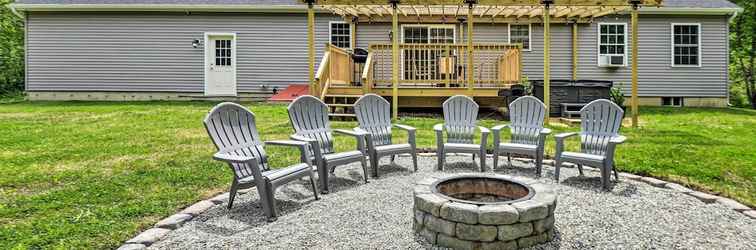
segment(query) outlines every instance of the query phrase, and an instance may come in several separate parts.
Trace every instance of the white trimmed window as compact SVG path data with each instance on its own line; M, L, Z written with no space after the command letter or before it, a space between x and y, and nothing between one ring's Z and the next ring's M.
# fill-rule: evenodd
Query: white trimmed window
M600 23L598 26L599 35L598 48L599 52L598 65L604 67L615 67L626 66L627 58L627 27L626 23Z
M348 22L335 21L331 21L329 30L330 38L330 43L340 48L351 48L351 26Z
M522 43L524 51L531 51L531 24L509 24L509 44Z
M686 66L701 67L701 48L700 43L701 39L700 24L695 23L693 24L678 24L672 23L672 66Z

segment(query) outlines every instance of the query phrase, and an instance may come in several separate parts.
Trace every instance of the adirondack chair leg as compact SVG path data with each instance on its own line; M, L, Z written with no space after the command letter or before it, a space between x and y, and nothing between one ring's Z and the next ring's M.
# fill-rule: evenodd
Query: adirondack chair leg
M543 157L542 153L538 152L536 158L536 172L539 177L541 176L542 169L542 165Z
M443 151L443 148L438 148L437 151L437 159L438 163L437 168L438 170L442 171L444 170L445 158L444 160L445 155Z
M229 193L229 202L227 206L229 210L230 208L231 210L238 188L238 183L236 179L234 179L231 186Z
M268 223L276 220L276 216L274 206L275 208L275 201L270 193L273 190L270 190L270 185L266 180L265 183L259 183L257 186L258 193L260 198L261 206L263 207L263 211L267 218Z
M413 148L412 152L412 156L414 171L417 172L418 168L417 157L417 153L415 149Z
M315 200L319 200L318 190L317 186L315 182L314 175L311 171L310 174L309 178L313 191Z
M324 164L322 164L318 166L318 175L320 183L321 190L321 194L328 194L329 192L328 177L329 176L327 166Z
M555 156L554 164L555 170L555 172L554 173L556 182L559 183L559 179L561 163L561 159L558 157L558 153L556 158Z
M583 170L583 165L581 164L577 164L577 167L579 171L580 176L583 176L584 175Z
M364 156L361 160L361 162L363 170L363 176L365 183L369 183L368 178L367 162Z
M372 175L375 178L379 178L378 169L380 163L380 159L378 158L376 153L373 153L370 158L371 164L373 168Z
M480 168L481 172L485 172L487 168L486 167L486 157L485 146L483 146L480 153Z
M618 172L616 169L617 168L613 165L612 164L612 168L611 168L614 173L615 179L617 181L619 181Z
M610 187L611 169L611 165L604 165L601 172L602 177L602 181L604 188L608 190Z

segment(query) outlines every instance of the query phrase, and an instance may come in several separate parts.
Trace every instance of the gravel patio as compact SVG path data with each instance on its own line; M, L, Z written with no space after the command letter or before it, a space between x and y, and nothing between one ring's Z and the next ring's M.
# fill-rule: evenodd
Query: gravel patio
M418 173L411 172L411 158L399 156L395 165L388 165L388 160L382 160L381 177L364 184L361 180L361 168L356 164L336 168L336 178L332 178L332 192L314 202L307 180L282 187L276 194L278 208L282 213L276 222L267 223L254 189L238 196L233 209L228 210L225 202L211 208L149 247L155 249L299 249L303 248L326 249L422 249L430 246L413 233L412 190L414 182L431 176L441 177L455 173L476 172L469 156L449 156L446 172L435 171L436 157L420 157ZM708 204L673 189L658 188L643 182L622 178L609 192L600 190L600 176L598 171L586 171L583 177L578 176L577 168L562 168L562 183L554 186L559 196L556 212L555 237L550 243L533 247L542 249L756 249L756 221L719 203ZM498 168L495 173L535 178L532 164L514 161L514 168ZM553 184L553 167L544 166L544 176L538 182ZM489 156L488 167L493 162Z

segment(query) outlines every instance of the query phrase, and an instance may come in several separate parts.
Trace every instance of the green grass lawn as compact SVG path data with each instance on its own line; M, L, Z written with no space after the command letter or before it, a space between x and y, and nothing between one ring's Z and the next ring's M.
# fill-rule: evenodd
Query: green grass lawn
M114 103L80 102L22 102L0 105L0 231L0 249L21 248L113 248L160 219L192 203L225 190L232 177L225 165L210 160L214 149L200 121L213 104L206 102L136 102ZM730 109L642 108L642 128L623 128L621 132L629 137L628 142L619 148L617 166L624 171L681 182L699 189L735 198L753 207L756 201L756 111ZM256 113L258 124L264 139L285 139L291 131L284 105L255 105L250 108ZM435 147L432 126L440 120L428 118L405 118L402 123L417 127L420 147ZM283 165L297 161L297 150L271 147L270 154L274 164ZM355 146L353 138L337 136L337 146L341 151ZM553 124L555 132L576 131L580 128ZM334 128L351 128L355 122L334 122ZM546 154L553 155L554 139L549 137ZM488 127L501 122L485 119L481 124ZM572 140L568 148L576 149L578 141Z

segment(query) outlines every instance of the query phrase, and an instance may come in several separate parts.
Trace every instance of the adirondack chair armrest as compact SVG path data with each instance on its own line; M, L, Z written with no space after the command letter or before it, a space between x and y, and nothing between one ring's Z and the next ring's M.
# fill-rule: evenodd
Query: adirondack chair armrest
M408 143L412 145L414 147L416 144L416 128L414 127L409 126L400 124L393 124L393 126L406 131L408 135Z
M365 140L369 134L369 133L362 131L353 131L341 129L332 130L337 134L352 136L356 139L357 143L357 150L358 150L364 153L366 152L365 147Z
M509 124L500 124L502 125L498 125L491 128L491 129L494 133L498 133L504 128L509 127Z
M443 130L443 128L444 124L436 124L433 126L433 130L436 132L442 132Z
M374 144L372 136L372 134L361 128L357 127L353 128L353 129L355 132L365 134L365 141L367 142L367 146L370 151L374 150Z
M478 126L479 130L480 130L481 134L485 134L486 135L490 133L491 133L490 129L487 128L482 126Z
M283 140L274 140L272 141L265 141L266 146L267 145L284 146L292 147L296 147L300 150L301 158L301 162L309 164L311 164L310 159L311 158L310 153L309 147L310 143L305 141Z
M579 134L580 133L574 132L570 132L566 133L562 133L555 135L557 142L561 142L567 138L575 136Z
M339 134L347 135L359 138L360 137L364 137L369 134L368 133L364 131L347 130L343 129L335 129L333 131Z
M399 124L393 124L393 126L406 131L416 131L416 128L410 126Z
M548 135L552 133L552 130L548 128L543 128L540 132L541 135Z
M306 142L311 143L313 143L318 142L314 139L308 138L302 136L296 135L292 135L289 137L293 140Z
M612 137L609 142L609 143L616 144L621 144L625 142L627 138L625 136L619 135L618 136Z
M232 155L220 152L213 154L213 159L221 161L223 161L231 163L246 163L255 162L258 160L254 157L248 156L244 156Z

